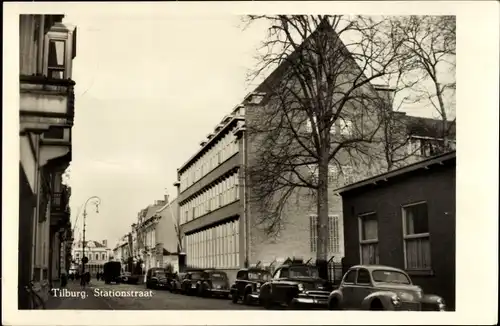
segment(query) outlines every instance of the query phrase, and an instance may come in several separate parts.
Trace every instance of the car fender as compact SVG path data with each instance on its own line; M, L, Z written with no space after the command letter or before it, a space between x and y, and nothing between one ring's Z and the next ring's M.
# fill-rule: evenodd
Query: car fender
M261 286L261 287L259 295L259 298L264 298L273 296L272 295L272 290L271 283L269 282L265 283Z
M364 310L369 310L371 304L373 300L378 299L381 301L384 308L384 310L394 310L394 307L391 301L391 299L396 293L389 291L379 291L372 293L363 299L362 303L361 304L361 309Z
M420 300L422 304L431 305L435 305L439 310L444 311L446 310L446 303L442 297L434 294L424 294Z
M343 300L343 294L341 290L340 289L336 289L331 292L328 298L328 305L330 305L330 302L334 299L338 300L339 306L342 306Z
M255 291L254 290L256 286L255 284L251 283L252 284L247 284L244 289L244 294L248 293L247 292L251 293Z

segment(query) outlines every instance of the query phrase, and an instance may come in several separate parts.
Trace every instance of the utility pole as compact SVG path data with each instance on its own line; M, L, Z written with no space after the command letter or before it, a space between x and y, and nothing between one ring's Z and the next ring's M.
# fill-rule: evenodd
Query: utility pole
M87 217L86 207L84 208L83 217L83 240L82 244L83 248L82 253L82 275L86 274L85 273L85 262L86 264L85 256L85 252L86 240L85 236L86 232L86 215Z

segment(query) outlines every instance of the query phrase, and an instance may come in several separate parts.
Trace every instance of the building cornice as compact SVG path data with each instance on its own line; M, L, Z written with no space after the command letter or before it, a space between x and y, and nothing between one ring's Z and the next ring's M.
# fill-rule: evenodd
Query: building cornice
M216 141L220 139L222 135L226 132L239 121L244 121L246 117L242 116L232 116L231 120L220 129L213 137L206 141L206 143L190 158L178 169L178 173L181 174L199 158L204 154L209 147L213 145Z

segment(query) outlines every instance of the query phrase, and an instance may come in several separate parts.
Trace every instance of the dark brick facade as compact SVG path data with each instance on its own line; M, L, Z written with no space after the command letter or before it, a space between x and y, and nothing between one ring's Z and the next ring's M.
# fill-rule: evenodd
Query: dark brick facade
M423 162L415 164L416 170L411 168L406 172L392 177L389 173L386 178L379 179L376 183L350 187L341 192L344 210L344 230L345 258L344 262L347 267L360 263L359 230L358 215L368 212L376 212L378 219L378 241L379 263L404 269L404 248L402 206L408 204L423 201L427 201L431 252L431 273L421 273L409 272L414 283L422 287L425 292L441 295L445 300L450 309L455 309L455 261L456 221L455 216L456 196L455 182L456 166L456 160L454 155L441 161L429 160L436 164L428 165Z

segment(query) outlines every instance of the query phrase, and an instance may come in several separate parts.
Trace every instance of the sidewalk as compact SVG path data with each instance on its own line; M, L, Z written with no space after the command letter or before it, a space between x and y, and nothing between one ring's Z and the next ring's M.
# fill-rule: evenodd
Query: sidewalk
M78 281L69 281L66 289L73 293L85 291L86 296L85 298L79 297L64 297L50 296L46 303L46 309L49 310L108 310L112 309L107 303L104 299L93 296L93 288L92 281L90 285L87 285L85 289L82 289Z

